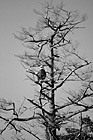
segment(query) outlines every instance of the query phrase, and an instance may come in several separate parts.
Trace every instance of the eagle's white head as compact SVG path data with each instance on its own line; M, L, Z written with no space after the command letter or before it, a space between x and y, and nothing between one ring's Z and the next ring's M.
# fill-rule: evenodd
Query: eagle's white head
M42 65L41 64L40 69L44 69L44 66Z

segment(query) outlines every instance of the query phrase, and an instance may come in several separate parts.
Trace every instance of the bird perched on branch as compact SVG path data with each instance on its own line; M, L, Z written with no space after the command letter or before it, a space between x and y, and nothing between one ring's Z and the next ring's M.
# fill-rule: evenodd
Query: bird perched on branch
M38 81L39 83L40 80L44 80L46 77L46 72L43 66L41 64L40 69L41 70L37 73Z

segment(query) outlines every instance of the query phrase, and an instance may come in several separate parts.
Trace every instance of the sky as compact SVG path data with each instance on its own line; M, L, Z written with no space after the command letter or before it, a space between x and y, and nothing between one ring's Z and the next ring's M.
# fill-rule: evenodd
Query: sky
M46 0L0 0L0 98L4 98L15 101L17 100L21 100L24 96L29 97L31 97L33 91L32 88L30 81L26 81L26 74L25 70L20 63L17 57L15 57L15 54L22 54L24 49L23 50L22 42L21 42L14 37L13 33L15 33L18 31L20 31L21 27L25 27L27 28L32 26L33 27L35 26L37 19L33 10L34 9L40 9L41 7L41 3L45 1ZM76 36L78 38L76 38L79 42L79 49L80 53L87 57L91 61L93 61L93 45L92 47L93 41L93 0L63 0L64 3L66 7L67 8L71 10L78 10L81 15L85 13L87 14L88 18L84 25L86 28L79 31L78 32ZM55 0L53 1L59 2L62 0Z
M34 27L36 23L36 16L34 12L34 9L40 9L41 7L41 3L44 1L42 0L0 0L0 97L4 97L5 98L14 100L23 98L23 96L29 96L32 94L31 91L32 87L30 82L26 80L26 73L24 69L17 58L16 59L15 54L22 54L23 52L23 48L22 43L13 36L13 33L17 33L15 32L20 31L21 27L26 27L26 28L30 27ZM64 0L65 7L69 9L70 10L78 10L81 15L85 13L86 13L88 17L87 21L83 24L86 28L79 31L78 32L76 38L79 42L79 46L81 54L83 54L89 58L89 60L93 61L93 48L92 44L93 34L93 0ZM56 1L60 3L61 0ZM56 0L54 0L55 3Z

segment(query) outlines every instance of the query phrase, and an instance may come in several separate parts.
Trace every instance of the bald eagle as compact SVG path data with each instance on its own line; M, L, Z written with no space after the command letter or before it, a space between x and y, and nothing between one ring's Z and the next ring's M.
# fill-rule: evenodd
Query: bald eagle
M46 78L46 72L43 66L41 66L40 69L41 70L37 73L38 81L43 80Z

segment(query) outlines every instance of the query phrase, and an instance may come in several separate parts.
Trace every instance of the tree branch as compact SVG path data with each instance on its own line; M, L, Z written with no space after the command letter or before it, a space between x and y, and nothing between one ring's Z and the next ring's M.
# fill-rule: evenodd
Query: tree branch
M88 64L83 64L79 66L72 70L64 80L58 85L53 89L56 90L62 86L67 80L75 71L80 69L90 64L91 63L86 63Z

